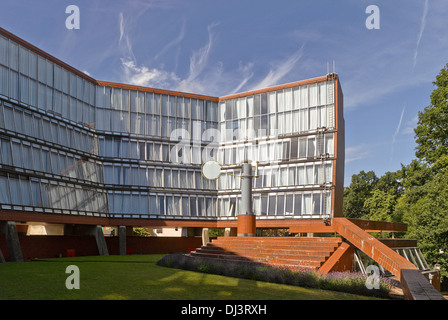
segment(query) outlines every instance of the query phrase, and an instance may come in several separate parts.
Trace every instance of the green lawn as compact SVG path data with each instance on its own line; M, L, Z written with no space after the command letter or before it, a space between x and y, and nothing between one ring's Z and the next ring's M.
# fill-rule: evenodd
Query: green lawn
M25 299L32 300L70 300L74 299L91 300L207 300L297 300L318 299L335 300L339 299L348 300L367 299L371 298L336 292L304 288L214 275L161 267L155 264L163 255L131 255L129 256L116 256L63 258L21 263L6 263L0 264L0 300L7 300ZM65 285L66 280L69 274L64 273L68 265L76 265L80 271L80 289L68 290Z

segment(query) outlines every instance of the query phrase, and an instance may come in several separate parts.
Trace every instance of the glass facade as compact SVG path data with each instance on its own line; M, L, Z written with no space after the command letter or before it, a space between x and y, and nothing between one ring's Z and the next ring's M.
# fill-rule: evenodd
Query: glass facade
M239 170L233 165L247 159L259 162L257 177L254 181L254 210L258 216L279 217L315 218L330 215L335 153L335 121L334 80L323 81L234 98L217 98L98 82L20 42L0 34L0 209L5 210L17 210L103 217L212 219L236 216L238 212L240 183ZM201 173L201 164L209 159L215 159L228 167L217 181L206 180Z
M261 217L282 217L322 218L329 217L331 213L331 193L333 182L333 173L335 121L334 79L310 84L294 86L283 89L251 94L241 97L226 99L220 102L219 122L221 129L220 147L218 153L218 162L225 164L238 163L245 160L258 162L257 177L254 181L254 195L253 202L255 214ZM237 174L238 170L229 168L221 175L218 184L218 211L224 216L233 216L239 213L239 191L240 179Z

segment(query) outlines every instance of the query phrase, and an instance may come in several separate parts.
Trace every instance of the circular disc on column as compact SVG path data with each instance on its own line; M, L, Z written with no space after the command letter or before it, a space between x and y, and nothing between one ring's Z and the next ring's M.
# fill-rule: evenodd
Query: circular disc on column
M209 160L202 165L201 172L204 178L208 179L209 180L214 180L218 179L221 173L221 166L218 162L213 160Z

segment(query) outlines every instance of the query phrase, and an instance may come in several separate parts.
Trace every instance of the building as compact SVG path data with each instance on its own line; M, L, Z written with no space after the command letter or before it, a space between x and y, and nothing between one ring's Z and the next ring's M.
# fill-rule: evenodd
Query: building
M335 194L342 191L344 148L341 88L336 74L265 89L219 98L95 80L0 28L0 130L1 135L0 200L2 210L26 213L117 219L135 219L137 225L148 219L196 221L200 228L200 221L232 221L238 216L239 186L238 168L231 165L243 161L245 150L249 160L258 162L258 176L254 183L254 212L261 219L327 219L334 215L341 215L341 203L336 201ZM201 164L208 159L215 159L228 166L217 182L208 180L201 175Z
M230 233L246 226L241 216L253 218L250 233L267 228L285 228L290 234L313 233L331 233L340 235L330 255L317 262L320 272L351 270L361 251L403 282L408 297L414 294L411 282L421 276L418 269L429 268L424 262L417 266L420 254L414 242L404 249L399 241L380 241L367 234L373 231L406 231L404 224L349 220L342 217L344 162L344 136L343 97L338 75L333 73L321 77L223 97L214 97L96 80L10 33L0 27L0 262L5 260L2 250L8 252L9 260L20 261L26 258L58 254L73 254L75 246L83 254L108 254L112 246L125 255L130 246L145 254L149 248L159 247L162 252L182 251L202 244L193 238L208 228L227 228ZM253 195L253 214L247 215L241 211L241 162L254 162ZM139 226L155 228L155 234L163 234L163 229L169 227L180 241L162 237L151 244L137 243L125 236L131 228ZM217 160L224 170L217 180L207 180L201 175L202 164L211 159ZM79 235L95 236L96 247L89 251L85 248L92 244ZM392 250L394 246L413 257L414 263ZM439 296L419 282L420 288L437 299ZM108 234L118 235L118 242L104 237L106 229ZM23 237L24 232L54 237ZM311 251L315 246L308 241ZM427 274L440 274L431 270Z

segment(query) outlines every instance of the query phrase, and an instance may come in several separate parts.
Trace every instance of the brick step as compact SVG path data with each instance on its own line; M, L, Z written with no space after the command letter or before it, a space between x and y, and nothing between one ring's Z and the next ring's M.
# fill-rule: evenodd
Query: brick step
M206 254L212 256L219 256L223 255L228 256L257 258L256 257L266 258L264 257L276 257L289 259L304 260L324 260L331 255L331 252L317 252L309 251L303 254L296 252L281 253L274 251L269 252L259 251L243 250L239 251L217 250L211 250L199 248L195 252L199 254Z
M224 244L233 244L256 245L263 245L267 244L278 245L282 244L293 245L338 245L343 241L333 240L318 241L310 240L254 240L247 240L227 239L223 239L219 238L217 239L213 239L211 243Z
M319 261L325 261L330 255L318 254L314 254L312 253L304 255L292 254L277 254L275 253L269 254L253 252L243 252L239 253L225 252L213 252L205 250L200 250L194 252L197 254L203 254L209 257L217 257L221 256L232 257L240 257L252 259L257 258L263 259L270 258L274 258L294 260Z
M276 245L274 244L267 244L263 245L259 244L257 245L253 245L237 243L233 244L215 243L209 243L208 246L210 247L221 248L227 250L238 249L240 248L244 249L261 250L297 250L328 250L332 251L340 245L333 244L323 245L324 244L319 245L309 244L291 245L281 244Z
M297 250L291 249L264 249L260 248L256 249L238 248L229 248L229 250L224 250L226 249L220 247L206 246L197 249L203 252L218 254L240 254L244 255L244 253L251 253L269 255L275 254L279 255L288 254L299 256L317 255L326 256L330 256L334 249L322 250L319 247L319 250L301 249Z
M262 240L269 241L310 241L308 240L315 241L340 241L343 239L340 237L255 237L245 237L227 236L229 237L224 236L220 236L215 239L227 240L248 241L258 241Z
M267 265L298 268L317 269L323 265L323 264L339 246L342 242L342 238L324 237L219 237L206 245L201 247L190 253L192 257L202 257L215 259L223 261L255 262L262 263Z
M340 244L343 240L340 238L297 238L291 237L285 238L268 238L246 237L219 237L219 238L212 240L212 242L221 243L243 243L247 244L252 243L280 243L297 244L301 243L312 244L325 244L329 243L334 244Z
M264 263L270 265L284 265L300 267L309 268L319 268L325 260L325 259L314 260L310 259L291 259L279 257L260 257L259 255L251 256L224 255L208 254L206 253L192 252L191 251L190 255L196 257L212 258L214 259L227 261L250 262L255 262Z

